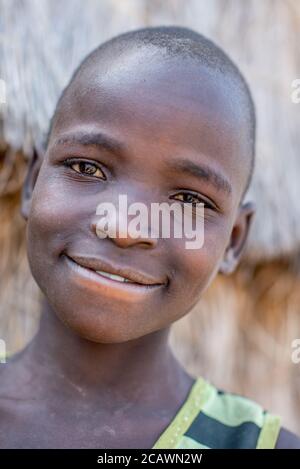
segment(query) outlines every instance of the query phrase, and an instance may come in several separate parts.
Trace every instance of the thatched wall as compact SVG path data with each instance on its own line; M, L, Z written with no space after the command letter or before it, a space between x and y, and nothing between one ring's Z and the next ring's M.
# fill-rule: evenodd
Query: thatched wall
M236 61L250 82L258 110L258 138L256 171L249 195L256 201L257 215L243 266L230 278L219 277L190 316L175 325L172 341L177 353L193 372L204 373L217 384L257 399L285 417L286 425L300 432L300 366L291 363L291 341L300 335L299 301L300 281L299 271L300 215L299 190L300 106L291 102L291 81L300 77L300 59L297 49L300 32L300 3L296 0L251 0L246 2L233 0L120 0L84 1L70 0L62 3L57 0L0 1L0 77L7 82L7 104L0 107L0 203L1 217L0 240L1 244L0 275L0 336L4 335L11 350L21 347L36 328L36 288L29 274L25 255L24 224L19 214L19 190L24 174L25 164L34 144L42 140L57 98L80 59L102 41L120 32L146 25L173 24L186 25L206 34L224 47Z

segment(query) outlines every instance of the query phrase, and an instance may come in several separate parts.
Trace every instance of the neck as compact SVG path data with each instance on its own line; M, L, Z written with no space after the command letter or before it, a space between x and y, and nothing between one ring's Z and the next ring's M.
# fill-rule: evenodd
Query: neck
M145 402L148 395L152 400L157 398L161 405L165 395L166 401L184 393L192 383L192 378L186 374L173 355L168 344L169 328L155 332L145 336L128 342L113 344L104 344L92 342L81 338L74 333L58 319L48 302L44 300L39 331L28 349L27 360L36 375L46 377L39 380L46 385L42 393L48 393L52 390L50 383L55 383L55 393L61 385L63 396L67 388L73 390L75 394L93 397L108 396L112 394Z

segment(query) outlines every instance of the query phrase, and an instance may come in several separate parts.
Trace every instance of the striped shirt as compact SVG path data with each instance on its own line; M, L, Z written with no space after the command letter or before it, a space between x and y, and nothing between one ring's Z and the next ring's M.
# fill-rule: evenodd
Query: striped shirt
M271 449L275 447L280 428L280 417L270 414L254 401L232 393L221 391L199 376L192 387L186 400L170 424L161 435L154 445L152 449L193 448L232 448L237 449L242 448Z

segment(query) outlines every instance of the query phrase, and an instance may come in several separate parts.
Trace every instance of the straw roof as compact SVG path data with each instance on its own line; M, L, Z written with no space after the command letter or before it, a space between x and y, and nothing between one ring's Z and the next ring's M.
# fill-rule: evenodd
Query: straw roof
M34 144L41 141L45 133L58 96L77 64L87 53L104 40L118 33L145 25L174 24L185 25L205 34L225 48L241 67L251 85L258 111L258 135L256 172L250 192L257 205L257 214L247 252L247 259L253 261L269 260L281 256L295 256L299 249L300 239L300 206L298 199L300 160L299 156L300 140L300 106L291 101L291 82L299 76L300 59L296 49L299 41L300 23L300 4L295 0L258 2L251 0L246 4L232 0L191 0L184 2L177 0L161 1L113 0L87 0L83 3L79 0L68 0L62 3L57 0L0 0L0 77L6 81L7 104L0 106L2 122L0 129L0 139L16 149L22 149L26 155L30 155Z

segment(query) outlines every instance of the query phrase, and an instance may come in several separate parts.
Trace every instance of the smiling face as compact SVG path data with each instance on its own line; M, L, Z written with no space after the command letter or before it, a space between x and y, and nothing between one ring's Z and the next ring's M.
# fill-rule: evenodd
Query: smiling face
M131 52L103 66L100 74L96 65L78 77L63 100L56 115L47 150L43 157L32 195L30 189L34 164L30 169L23 202L23 213L27 220L28 257L33 275L60 319L81 336L97 342L120 342L136 338L166 327L190 311L220 268L231 271L237 262L246 238L252 211L251 206L240 206L240 199L246 182L249 165L246 122L230 79L190 61L165 57L147 49ZM119 194L127 194L128 204L142 201L149 209L152 202L204 203L204 245L200 250L186 249L184 238L152 238L146 234L135 239L129 231L100 240L96 232L96 207L101 202L111 202L117 206ZM105 272L118 275L110 279Z

